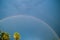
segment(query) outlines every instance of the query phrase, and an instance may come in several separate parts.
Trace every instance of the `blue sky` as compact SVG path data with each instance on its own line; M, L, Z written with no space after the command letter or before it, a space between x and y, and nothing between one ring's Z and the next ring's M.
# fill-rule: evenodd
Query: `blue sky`
M59 19L60 14L59 13L59 0L0 0L0 18L1 20L7 17L11 16L20 15L24 15L33 16L38 18L42 20L52 27L56 32L60 37L60 30L59 32L60 28L60 23L59 25L60 21L60 17Z
M59 40L59 38L54 31L53 29L52 31L52 28L40 19L37 18L32 16L22 15L18 15L20 16L14 16L6 18L2 20L2 24L1 29L4 29L2 30L7 32L11 35L10 39L12 40L13 39L13 35L15 32L19 32L21 36L21 40L51 40L56 39L54 40Z

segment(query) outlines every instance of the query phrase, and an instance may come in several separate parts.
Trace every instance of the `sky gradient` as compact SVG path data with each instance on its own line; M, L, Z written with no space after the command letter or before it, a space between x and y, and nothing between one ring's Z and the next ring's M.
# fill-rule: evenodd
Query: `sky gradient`
M56 33L60 36L60 19L59 15L60 17L59 8L59 0L0 0L0 18L1 20L7 17L18 15L24 15L33 16L38 18L44 21L45 22L53 28L53 31L54 29Z

